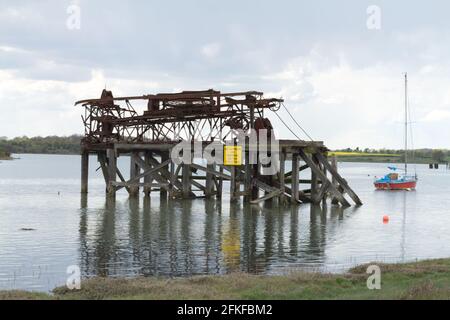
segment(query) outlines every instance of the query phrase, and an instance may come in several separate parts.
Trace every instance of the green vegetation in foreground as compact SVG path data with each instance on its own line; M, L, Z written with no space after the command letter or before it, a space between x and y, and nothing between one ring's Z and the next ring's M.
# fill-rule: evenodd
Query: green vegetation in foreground
M330 156L336 156L339 162L369 162L392 163L404 163L404 151L400 150L382 149L378 150L365 148L364 150L347 148L328 152ZM417 149L408 151L408 161L411 163L423 164L436 163L446 163L450 162L450 150L430 149Z
M0 138L0 149L11 154L18 153L27 154L25 153L40 154L80 154L80 144L82 136L78 135L72 135L67 137L50 136L46 137L37 137L29 138L25 136L23 137L17 137L12 139Z
M353 268L347 274L330 274L298 272L283 276L263 276L243 274L233 274L221 276L199 276L188 278L148 278L126 279L95 278L82 282L82 289L78 291L71 291L64 287L56 288L53 295L16 291L0 291L0 299L160 299L176 299L180 300L191 299L342 299L450 299L450 259L439 259L403 264L384 264L374 263L381 267L381 290L368 290L366 286L368 276L366 272L368 264Z

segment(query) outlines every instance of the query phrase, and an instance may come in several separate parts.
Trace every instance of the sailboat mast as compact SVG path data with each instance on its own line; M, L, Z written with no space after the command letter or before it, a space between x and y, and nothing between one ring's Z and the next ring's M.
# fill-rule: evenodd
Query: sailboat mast
M405 175L407 175L407 164L408 160L407 156L408 148L408 134L407 136L408 131L407 129L408 123L408 119L407 92L407 84L408 86L407 79L407 73L405 73L405 141L404 156L405 164L404 162L405 170Z

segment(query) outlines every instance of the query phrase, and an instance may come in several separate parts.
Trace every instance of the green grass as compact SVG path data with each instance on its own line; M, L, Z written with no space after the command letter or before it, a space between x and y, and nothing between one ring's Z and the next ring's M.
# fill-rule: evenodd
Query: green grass
M357 266L345 274L332 274L297 272L282 276L264 276L244 274L233 274L221 276L199 276L188 278L147 278L125 279L96 278L84 281L81 290L71 291L64 287L55 288L52 295L17 291L0 291L0 299L159 299L176 299L180 300L199 299L372 299L450 299L450 259L442 259L403 264L386 264L376 263L381 269L381 290L368 290L366 284L368 274L366 274L367 265Z

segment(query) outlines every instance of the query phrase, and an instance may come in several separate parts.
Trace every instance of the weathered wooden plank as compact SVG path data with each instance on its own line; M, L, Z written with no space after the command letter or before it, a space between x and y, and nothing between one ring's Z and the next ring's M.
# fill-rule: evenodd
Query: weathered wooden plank
M190 164L188 165L196 169L212 174L216 176L221 177L224 179L229 180L231 179L231 176L229 175L224 174L218 171L205 167L201 166L197 164ZM231 170L230 167L229 170Z
M198 189L204 192L206 191L206 187L201 184L193 179L191 179L191 181L192 185L196 186Z
M300 166L298 171L300 172L305 170L309 168L309 166L305 164L305 165ZM290 172L285 173L285 178L291 177L292 175L292 171L288 171ZM286 157L285 157L286 159L288 158Z
M303 190L299 190L298 193L298 197L299 201L296 201L299 202L308 203L312 202L310 197L309 197L305 194ZM292 190L290 187L286 186L285 187L285 194L286 194L292 199ZM293 201L291 202L296 202L295 200L291 200Z
M323 173L309 157L304 151L300 149L299 153L302 158L322 181L326 181L328 180L326 176L325 177ZM338 198L340 203L344 206L350 206L350 204L339 190L331 184L330 185L329 190L334 193L337 198Z
M326 201L326 193L330 186L331 182L328 181L323 184L322 185L320 189L316 194L314 197L312 194L311 198L312 197L314 203L321 203L319 202L325 199Z
M108 170L108 166L106 157L105 153L101 152L102 153L98 153L97 157L100 164L100 167L102 171L104 179L106 185L108 185L109 179Z
M352 199L357 205L362 205L362 202L355 192L351 189L346 180L342 178L338 172L331 165L319 151L316 155L317 158L325 167L332 175L344 190Z
M268 184L264 182L259 179L253 179L253 185L254 185L266 192L270 193L276 190L280 190L281 189L271 186Z
M118 167L116 167L116 169L117 175L122 182L126 182L125 178L123 176ZM124 187L118 187L117 189L116 187L116 191L120 190L120 189ZM128 187L126 189L129 194L130 192L130 191Z
M274 197L278 196L283 193L281 190L275 190L273 191L268 193L263 196L263 197L250 201L250 203L255 204L259 203L263 201L268 200Z
M332 159L331 164L334 170L337 172L337 160L335 156L333 156ZM338 200L333 194L332 196L331 203L334 204L338 204ZM336 179L334 175L332 175L332 182L333 186L337 187Z
M134 182L130 183L126 181L123 181L119 182L113 182L112 184L117 187L119 188L128 187L136 187L134 186L145 187L158 188L162 187L166 189L168 188L169 184L170 183L161 184L163 183L152 183L138 182Z
M140 157L135 160L138 165L144 170L146 170L144 172L136 176L128 181L130 183L137 181L138 181L143 177L147 176L159 171L170 163L170 160L167 160L155 166L148 166Z

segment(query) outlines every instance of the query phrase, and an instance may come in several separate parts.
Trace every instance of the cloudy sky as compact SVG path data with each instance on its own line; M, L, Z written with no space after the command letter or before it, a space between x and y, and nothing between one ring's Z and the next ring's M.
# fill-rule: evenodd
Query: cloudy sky
M97 97L105 86L117 96L214 88L221 91L242 90L263 90L267 96L285 97L286 105L314 139L324 140L330 148L352 147L402 148L403 72L408 71L410 84L410 101L415 147L450 148L450 3L446 1L370 1L358 0L336 1L215 1L211 0L169 1L50 1L0 0L0 136L68 135L83 132L80 119L81 109L72 105L78 99ZM292 137L275 116L268 114L282 138ZM80 9L79 29L73 14L73 5ZM371 5L376 5L380 10L379 19ZM293 127L286 113L279 113Z

